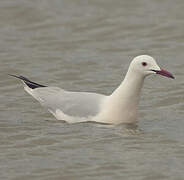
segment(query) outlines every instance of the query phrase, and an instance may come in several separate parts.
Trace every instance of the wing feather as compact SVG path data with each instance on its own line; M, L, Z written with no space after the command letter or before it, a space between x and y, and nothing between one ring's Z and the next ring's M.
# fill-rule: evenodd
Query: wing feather
M43 88L39 88L35 89L32 91L32 95L44 106L50 110L54 112L59 109L60 110L65 114L71 116L84 117L93 116L97 114L99 112L101 103L106 96L101 94L82 92L74 92L66 91L57 87L45 87Z

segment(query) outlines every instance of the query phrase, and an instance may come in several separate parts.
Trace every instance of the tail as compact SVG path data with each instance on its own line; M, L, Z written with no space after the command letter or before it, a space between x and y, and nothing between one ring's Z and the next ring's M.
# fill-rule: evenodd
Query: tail
M20 76L9 74L11 76L22 80L29 88L34 89L41 87L48 87L34 82L32 81L31 81L25 77L24 76Z

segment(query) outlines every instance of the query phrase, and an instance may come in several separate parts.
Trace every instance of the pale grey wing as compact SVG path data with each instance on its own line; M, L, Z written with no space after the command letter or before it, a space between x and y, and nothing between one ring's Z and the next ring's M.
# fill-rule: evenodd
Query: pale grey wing
M106 96L104 95L94 93L80 92L74 92L66 91L62 89L55 87L44 87L42 88L38 88L32 91L32 95L44 106L48 108L50 110L54 112L58 109L62 111L65 114L71 116L84 117L93 116L97 114L99 112L101 103Z

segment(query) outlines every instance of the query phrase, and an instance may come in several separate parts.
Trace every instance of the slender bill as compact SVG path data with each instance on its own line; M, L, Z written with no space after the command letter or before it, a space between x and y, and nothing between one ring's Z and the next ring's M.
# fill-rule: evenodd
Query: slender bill
M175 79L175 77L169 72L163 69L159 70L151 70L157 73L155 74L161 74L159 75L165 76L169 78Z

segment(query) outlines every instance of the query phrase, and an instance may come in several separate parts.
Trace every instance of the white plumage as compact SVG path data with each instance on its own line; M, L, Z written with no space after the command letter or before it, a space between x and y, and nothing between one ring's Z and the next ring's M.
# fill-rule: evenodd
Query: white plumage
M67 91L57 87L49 87L33 82L23 76L19 76L11 75L20 79L24 82L24 89L37 100L45 107L59 120L63 120L71 123L87 121L94 121L98 122L115 124L126 123L135 123L137 119L138 110L138 106L141 89L143 85L144 79L147 75L154 74L159 74L170 78L174 78L172 74L160 68L152 57L146 55L142 55L133 59L124 80L120 85L111 95L107 96L105 95L87 92L75 92Z

